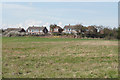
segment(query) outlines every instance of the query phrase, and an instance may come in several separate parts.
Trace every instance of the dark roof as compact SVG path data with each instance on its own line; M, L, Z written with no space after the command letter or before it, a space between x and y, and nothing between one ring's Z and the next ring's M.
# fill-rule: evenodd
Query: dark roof
M21 31L23 30L26 31L22 28L8 28L4 31Z
M60 26L55 26L52 28L57 28L62 29ZM51 27L50 26L50 28L51 28Z
M72 25L69 24L69 25L64 26L64 29L77 29L79 26L79 28L84 26L80 24Z
M74 24L73 26L69 25L65 25L67 26L64 26L64 28L69 29L75 29L75 28Z
M42 30L47 27L30 27L26 30L30 29L29 30L33 29Z

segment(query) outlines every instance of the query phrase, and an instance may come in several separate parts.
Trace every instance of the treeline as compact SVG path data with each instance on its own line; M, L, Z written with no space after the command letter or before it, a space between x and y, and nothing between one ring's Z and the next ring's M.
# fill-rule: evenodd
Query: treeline
M77 33L77 37L85 38L83 37L92 38L98 38L111 39L120 39L120 26L117 28L112 28L101 26L97 26L95 25L86 27L80 24L76 25L73 27L76 28Z
M98 38L111 39L119 39L120 38L118 34L118 33L120 30L120 28L112 28L100 26L88 26L88 29L86 29L86 33L85 31L82 35L81 33L82 37L86 37L91 38L89 37L94 38Z

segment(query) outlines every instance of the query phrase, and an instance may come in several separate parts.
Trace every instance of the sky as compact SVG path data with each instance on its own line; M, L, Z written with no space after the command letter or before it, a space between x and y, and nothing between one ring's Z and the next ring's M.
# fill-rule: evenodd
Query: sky
M120 1L118 4L118 25L120 25Z
M1 2L118 2L120 0L1 0Z
M108 27L112 27L110 28L117 27L118 25L118 2L3 2L2 5L2 28L19 27L25 28L26 29L30 26L34 26L32 25L39 26L46 26L49 30L49 25L52 24L56 24L62 27L62 28L66 25L70 24L73 25L78 24L82 24L86 26L91 25L102 25Z

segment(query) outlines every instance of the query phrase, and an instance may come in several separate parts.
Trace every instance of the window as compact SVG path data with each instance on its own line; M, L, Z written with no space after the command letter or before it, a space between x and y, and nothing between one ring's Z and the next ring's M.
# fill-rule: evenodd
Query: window
M29 32L30 32L29 28L28 31Z
M36 29L36 32L38 32L40 31Z
M55 31L58 31L58 29L55 29Z
M71 29L68 29L68 31L71 31Z
M39 31L42 32L42 30Z

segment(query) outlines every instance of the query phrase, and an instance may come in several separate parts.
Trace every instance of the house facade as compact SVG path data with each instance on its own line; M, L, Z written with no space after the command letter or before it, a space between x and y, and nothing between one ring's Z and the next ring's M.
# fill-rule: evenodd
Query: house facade
M48 29L45 27L38 27L32 26L34 27L29 27L27 30L28 33L33 34L44 34L48 33Z
M72 26L69 24L70 25L66 25L63 29L63 33L68 33L69 34L73 33L77 33L76 30L75 26Z

